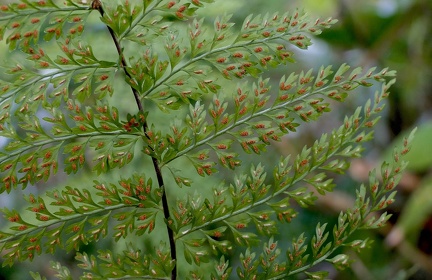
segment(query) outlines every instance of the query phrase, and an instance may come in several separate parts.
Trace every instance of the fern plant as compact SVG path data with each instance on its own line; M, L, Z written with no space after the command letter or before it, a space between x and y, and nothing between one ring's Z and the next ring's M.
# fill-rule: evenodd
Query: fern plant
M395 152L393 163L383 163L379 178L371 171L369 185L360 185L354 207L341 213L333 229L325 223L316 224L316 231L292 238L278 232L278 224L291 222L297 215L295 204L305 207L313 205L317 193L324 195L334 188L331 173L343 173L348 168L350 159L361 156L363 142L373 139L373 131L395 75L394 71L356 68L352 70L345 64L336 69L329 66L314 70L286 74L278 82L265 76L270 68L294 62L292 48L306 49L311 43L310 38L336 22L332 19L311 21L304 12L299 11L246 18L241 26L235 26L227 15L217 18L212 26L196 16L196 12L214 0L194 0L92 1L20 0L0 7L0 38L5 40L15 62L3 65L4 71L0 81L0 134L9 140L0 153L1 194L32 186L62 175L84 174L84 170L91 168L94 181L48 190L41 194L26 194L27 207L23 210L2 208L8 223L0 232L0 248L4 266L36 258L43 253L53 253L59 249L73 251L84 279L283 279L302 273L312 279L326 278L327 272L311 270L318 262L329 262L341 269L350 264L348 256L338 252L343 245L362 250L370 241L349 239L356 230L380 228L390 216L382 210L393 202L397 183L406 164L401 158L409 149L409 139ZM280 158L273 167L242 162L243 154L264 154L267 146L309 122L315 121L328 111L333 101L343 102L354 89L373 85L377 86L376 96L343 120L341 126L322 136L298 154ZM82 250L84 245L106 239L113 240L111 248L101 247L96 255ZM53 261L52 266L60 279L73 279L69 268ZM119 175L114 170L133 165L136 173ZM31 273L36 280L44 278L38 273ZM289 247L280 246L281 241L289 242ZM143 243L152 243L144 249Z

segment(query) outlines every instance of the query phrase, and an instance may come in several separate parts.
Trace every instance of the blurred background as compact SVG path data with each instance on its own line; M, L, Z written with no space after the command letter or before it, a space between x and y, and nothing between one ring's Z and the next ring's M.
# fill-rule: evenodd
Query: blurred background
M389 210L393 215L389 224L381 230L357 233L363 238L367 237L375 241L371 247L358 253L347 249L344 253L351 255L355 261L350 269L340 272L329 266L318 267L330 271L330 279L432 279L432 89L432 0L426 0L283 0L218 0L216 5L211 5L199 15L211 18L223 14L233 14L233 20L239 25L247 15L299 9L307 11L312 19L332 17L339 20L335 26L313 39L314 45L305 51L295 50L297 63L273 70L268 75L277 82L283 74L312 68L317 69L322 65L332 65L336 68L344 62L354 66L388 68L398 71L397 82L391 89L391 94L381 121L377 126L375 140L368 144L363 159L353 161L348 175L334 178L338 186L333 193L319 199L315 207L299 210L301 215L285 228L281 228L281 232L290 231L289 236L305 232L314 232L317 222L334 223L339 212L352 205L356 188L363 182L367 182L369 169L379 165L382 160L390 157L394 146L415 127L419 127L409 156L410 164L398 188L397 200ZM305 144L310 144L323 133L331 129L372 95L366 89L364 94L353 95L345 104L333 104L333 112L318 123L305 125L296 134L291 134L258 159L272 170L272 162L281 155L297 154ZM0 268L0 279L29 279L29 275L20 270L20 265L12 268ZM0 207L19 208L22 194L15 192L11 195L0 194ZM25 267L33 266L33 270L42 272L48 268L45 258L40 258L31 264L25 263ZM65 255L60 251L56 257L65 264L73 263L73 255ZM89 179L89 175L81 174L66 181L72 185L80 180ZM10 54L2 41L0 45L0 59L4 60ZM60 176L49 185L64 185L64 178ZM126 109L129 105L124 103L120 105ZM0 0L1 5L9 1ZM35 192L31 189L24 192Z

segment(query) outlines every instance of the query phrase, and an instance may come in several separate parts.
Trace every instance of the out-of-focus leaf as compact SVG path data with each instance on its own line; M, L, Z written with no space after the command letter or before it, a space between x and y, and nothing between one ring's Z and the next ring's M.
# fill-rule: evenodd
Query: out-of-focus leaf
M417 239L417 236L428 217L432 214L432 177L428 177L422 181L418 189L413 192L397 222L396 227L401 230L405 236L414 241Z
M432 136L432 121L419 126L416 132L415 138L413 139L411 148L409 152L406 156L406 159L409 163L407 169L416 172L424 172L432 167L432 146L431 142ZM383 161L388 161L392 157L393 147L402 142L404 137L406 137L411 130L406 130L408 131L402 134L396 139L394 144L389 145L390 148L384 153Z

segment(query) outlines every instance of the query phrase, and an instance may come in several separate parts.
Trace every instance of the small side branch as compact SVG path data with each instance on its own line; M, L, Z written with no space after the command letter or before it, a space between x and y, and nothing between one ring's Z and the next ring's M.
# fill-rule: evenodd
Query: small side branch
M163 207L164 217L168 224L170 217L169 207L162 174L160 165L156 157L152 157L152 160L156 175L157 176L158 186L163 190L162 195L162 201ZM107 27L115 45L120 58L121 67L128 78L132 79L132 75L128 72L126 60L123 54L122 49L120 43L113 30L108 26ZM174 233L167 223L167 231L169 239L171 259L174 261L176 260L176 249ZM135 89L131 87L137 106L140 112L144 113L144 109L139 96L139 92ZM100 0L93 0L91 5L91 9L98 10L102 17L104 15L104 11ZM177 279L177 267L174 262L174 267L171 273L171 279L173 280ZM147 135L148 125L146 120L143 125L143 130L146 136Z

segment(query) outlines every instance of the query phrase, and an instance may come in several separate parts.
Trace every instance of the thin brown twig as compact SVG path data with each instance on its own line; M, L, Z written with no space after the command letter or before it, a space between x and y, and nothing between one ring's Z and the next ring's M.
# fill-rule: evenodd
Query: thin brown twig
M174 261L176 260L176 250L174 232L168 224L170 217L169 207L162 174L160 166L158 159L152 156L152 160L155 172L157 177L158 185L163 191L161 196L163 207L164 217L167 223L167 231L169 239L171 259ZM127 64L119 41L114 31L111 27L107 26L110 34L116 47L118 55L120 56L121 67L128 78L131 79L133 78L127 69ZM141 101L139 93L135 88L131 87L136 103L140 112L144 113L144 109ZM102 17L104 15L104 11L100 0L93 0L91 7L93 9L98 10ZM177 267L175 261L174 265L171 275L171 279L174 280L177 278ZM147 121L144 121L143 128L144 133L147 137L148 126Z

